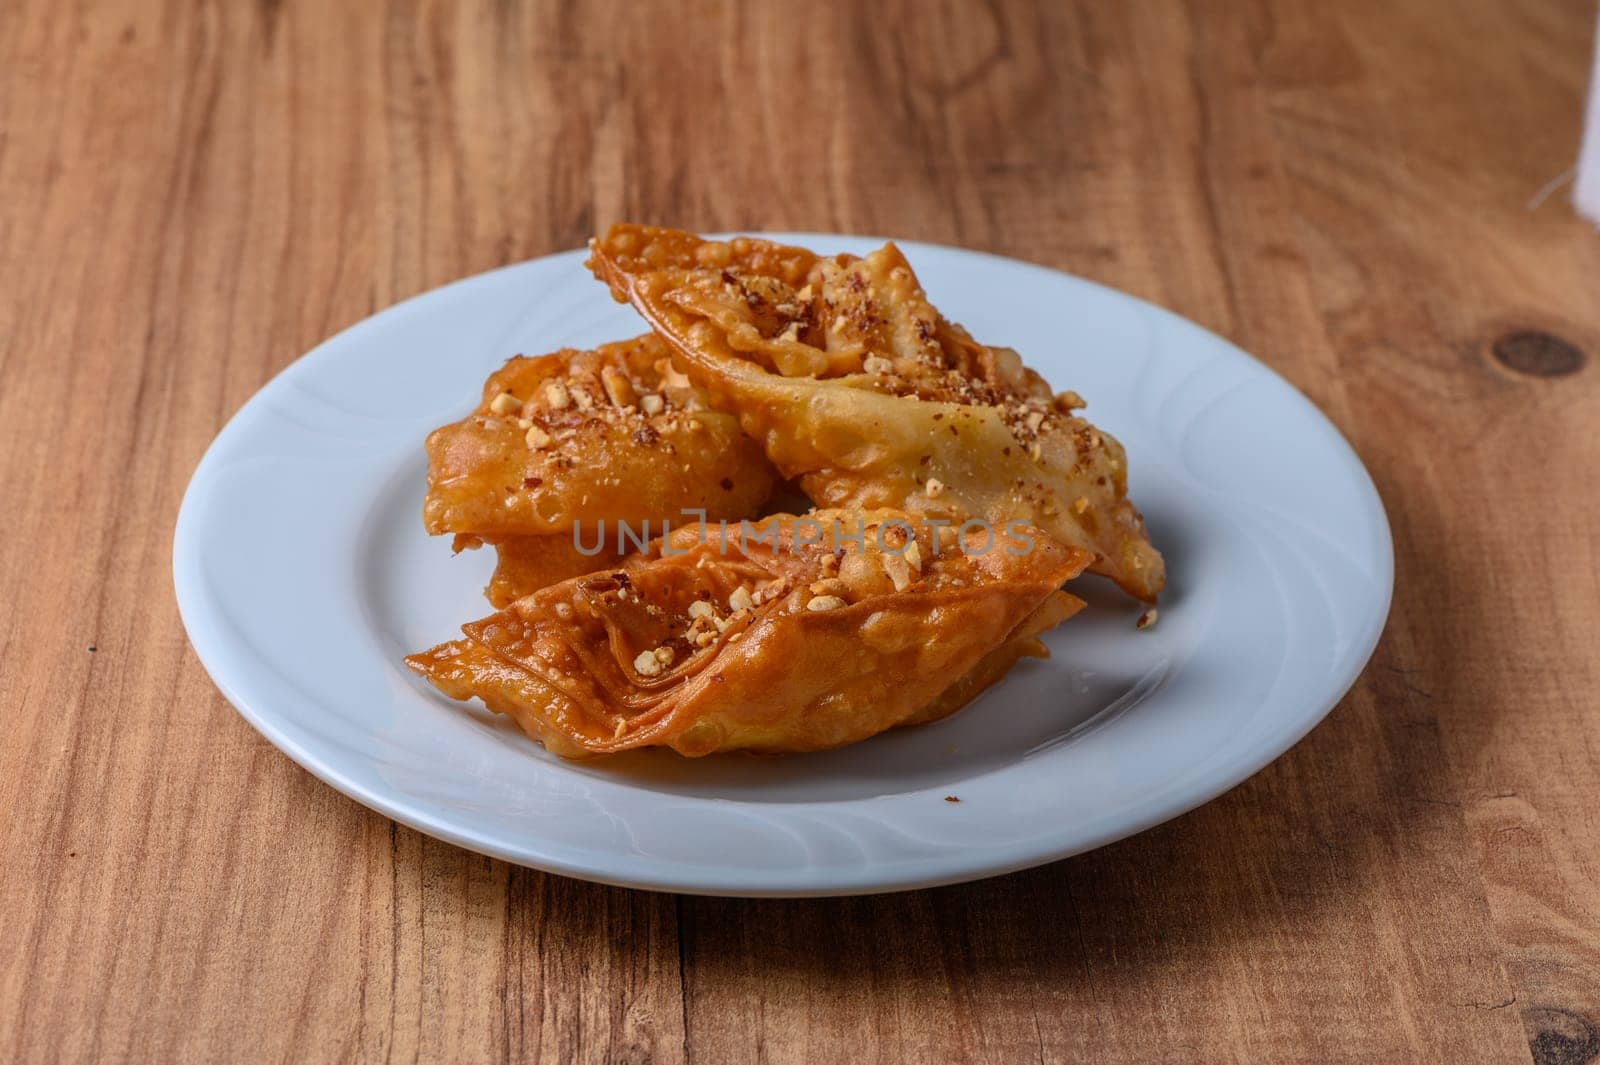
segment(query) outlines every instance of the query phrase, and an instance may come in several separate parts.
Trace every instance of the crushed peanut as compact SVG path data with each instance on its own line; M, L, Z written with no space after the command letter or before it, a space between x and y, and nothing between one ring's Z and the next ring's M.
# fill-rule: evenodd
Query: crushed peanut
M1041 426L1044 420L1044 415L1042 411L1034 410L1027 415L1026 424L1029 430L1037 432Z
M750 591L743 586L739 586L729 597L729 608L735 612L750 609L754 604Z
M1154 607L1150 607L1141 614L1136 623L1136 628L1141 630L1146 629L1155 624L1158 619L1158 610Z
M931 498L936 498L944 492L946 487L943 482L936 478L930 477L925 484L924 489L926 495Z
M923 561L919 545L915 540L912 540L905 549L902 556L908 564L920 573Z
M1090 502L1086 496L1079 496L1072 505L1073 512L1082 516L1090 507Z
M809 584L809 590L814 595L827 595L840 596L848 591L848 585L842 580L838 578L825 578Z
M687 614L691 619L712 618L716 616L716 609L709 601L697 600L688 607Z
M565 409L571 404L571 396L565 385L558 381L547 382L544 390L547 403L553 409Z
M666 667L671 665L675 659L675 651L670 647L666 646L662 646L655 649L653 653L656 660L661 666Z
M865 372L873 374L887 374L893 370L893 364L889 359L876 355L869 355L863 361L863 368Z
M657 394L651 393L640 397L639 404L644 413L648 416L653 416L661 413L665 405L663 398Z
M630 381L626 376L613 367L607 366L602 369L601 374L602 386L614 406L625 408L633 405L636 397Z
M491 411L497 415L506 415L521 410L522 404L510 391L502 391L493 398L489 405Z
M662 671L662 664L653 651L646 650L639 653L633 661L633 665L636 672L643 676L652 677L659 675Z
M552 441L550 435L537 425L530 425L525 435L525 442L530 448L539 449L547 447Z
M912 582L910 566L904 556L890 553L885 553L880 556L883 568L892 581L895 591L904 591Z
M820 595L809 600L806 605L806 609L811 612L820 612L838 609L847 605L844 599L834 595Z

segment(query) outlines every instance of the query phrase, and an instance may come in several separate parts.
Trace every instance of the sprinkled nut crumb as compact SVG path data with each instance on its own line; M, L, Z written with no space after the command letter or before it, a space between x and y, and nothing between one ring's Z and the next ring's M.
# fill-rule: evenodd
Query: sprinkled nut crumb
M842 332L847 324L847 319L845 315L841 314L835 318L832 327L833 332Z
M693 640L694 646L702 648L707 646L715 641L716 636L710 630L699 632L693 636Z
M929 477L924 487L925 493L929 498L936 498L944 492L946 487L943 482L936 478Z
M571 404L571 396L565 385L558 381L553 381L546 384L545 389L545 397L549 406L554 409L565 409Z
M670 388L687 388L690 384L689 379L675 368L668 360L661 360L656 363L655 367L660 374L664 386Z
M644 413L650 417L661 413L665 406L663 398L659 395L651 393L640 397L639 404Z
M675 651L670 647L666 646L662 646L654 649L654 657L663 667L670 666L675 659Z
M1026 419L1026 424L1029 430L1037 432L1041 426L1044 420L1044 415L1041 411L1034 410L1029 413Z
M1158 610L1154 607L1150 607L1141 614L1136 623L1136 628L1141 630L1146 629L1154 625L1158 619Z
M627 727L627 719L619 719L614 726L613 739L618 739L623 735Z
M1036 461L1040 459L1042 451L1041 445L1036 441L1029 446L1028 451L1029 456Z
M838 578L825 578L809 584L809 590L814 595L842 596L848 589L848 585L842 580Z
M608 366L602 369L601 374L602 384L608 397L615 406L624 408L632 405L636 397L630 382L624 374L612 367Z
M569 389L571 397L580 411L587 412L593 409L595 402L594 397L588 389L583 387Z
M643 676L652 677L659 675L662 671L662 665L653 651L646 650L639 653L633 661L633 665L636 672Z
M715 617L716 612L715 607L709 602L702 600L697 600L688 606L687 615L692 619Z
M885 553L880 556L883 567L886 573L890 578L896 591L904 591L912 582L909 565L903 555Z
M796 293L796 298L801 301L810 302L814 297L814 290L812 285L808 283Z
M874 354L865 358L863 362L863 368L867 373L876 374L886 374L892 371L893 363L888 359Z
M524 431L532 427L533 423L531 419L523 417L517 419L518 428Z
M902 556L908 564L919 572L921 571L923 561L919 545L914 539L908 545Z
M490 410L497 415L505 415L521 410L522 404L510 391L501 391L490 402Z
M810 599L806 605L806 609L811 612L822 612L838 609L847 605L844 599L834 595L821 595Z
M749 609L754 605L752 596L749 590L742 585L729 595L729 608L735 612Z
M537 425L530 425L525 435L525 442L530 448L539 449L547 447L552 441L550 435Z

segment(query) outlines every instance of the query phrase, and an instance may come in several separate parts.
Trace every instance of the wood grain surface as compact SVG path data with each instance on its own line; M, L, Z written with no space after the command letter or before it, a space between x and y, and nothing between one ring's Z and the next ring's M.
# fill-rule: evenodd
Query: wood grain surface
M1600 1059L1600 239L1544 186L1575 159L1594 8L1581 0L1415 0L815 4L3 1L0 11L0 1061L1511 1062L1571 1065ZM190 652L170 590L172 524L191 469L226 418L279 369L321 339L397 300L483 269L578 245L618 218L710 229L815 229L889 234L1017 255L1114 285L1185 314L1261 356L1329 412L1370 466L1395 526L1398 577L1392 621L1365 678L1308 740L1243 786L1186 817L1099 852L989 882L885 897L795 902L684 898L600 887L504 865L399 828L320 784L265 742L230 709Z

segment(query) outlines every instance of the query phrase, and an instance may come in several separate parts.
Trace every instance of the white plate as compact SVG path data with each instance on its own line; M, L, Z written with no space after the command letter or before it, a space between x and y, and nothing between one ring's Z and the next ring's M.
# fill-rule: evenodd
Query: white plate
M820 895L884 891L966 880L1031 866L1105 844L1179 815L1247 778L1304 736L1353 684L1383 629L1392 585L1392 547L1382 505L1361 463L1328 420L1283 380L1219 337L1138 299L1038 266L946 247L903 244L935 304L986 342L1015 347L1057 387L1081 391L1094 421L1123 440L1131 459L1131 488L1171 574L1158 626L1136 632L1137 606L1097 579L1074 583L1092 607L1051 635L1052 660L1028 663L953 719L827 753L775 759L732 755L690 761L658 750L590 764L559 761L489 712L444 699L402 667L402 655L455 636L459 624L490 612L480 593L492 561L487 551L459 555L421 530L425 433L471 408L484 376L507 356L625 338L644 329L568 252L469 278L395 306L329 340L272 380L227 424L200 463L182 504L173 551L179 609L199 658L226 696L274 745L341 792L420 831L512 862L609 883L719 895ZM826 252L871 250L879 240L798 233L779 237Z

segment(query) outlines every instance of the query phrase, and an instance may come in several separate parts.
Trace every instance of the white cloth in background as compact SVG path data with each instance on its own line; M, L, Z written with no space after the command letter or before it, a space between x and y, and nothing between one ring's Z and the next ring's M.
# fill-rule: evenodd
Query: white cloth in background
M1600 225L1600 29L1597 29L1593 72L1591 78L1584 137L1578 165L1573 199L1578 211Z

